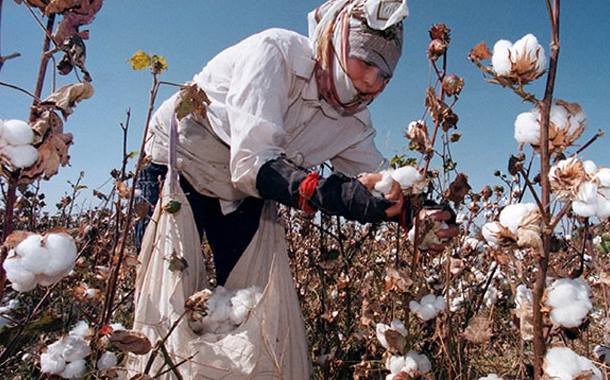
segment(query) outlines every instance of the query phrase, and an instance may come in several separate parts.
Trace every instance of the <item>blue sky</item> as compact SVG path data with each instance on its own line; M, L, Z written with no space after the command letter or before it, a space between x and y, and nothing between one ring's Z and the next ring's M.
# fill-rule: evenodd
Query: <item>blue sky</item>
M144 126L151 77L145 72L133 72L126 61L138 49L165 56L170 66L163 79L175 82L189 81L216 53L249 35L271 27L282 27L306 34L306 14L321 1L251 0L214 1L107 0L90 29L87 66L92 75L96 92L93 98L81 103L64 127L75 135L70 167L62 168L59 175L42 185L52 203L68 189L67 180L75 180L81 170L85 171L84 183L91 189L104 185L111 169L121 165L121 132L118 124L125 119L125 111L131 107L132 117L129 145L132 151L138 148ZM504 169L509 155L518 149L512 135L515 116L531 108L510 92L484 82L479 71L465 58L471 47L484 40L491 46L500 38L515 40L528 33L534 33L548 52L549 26L544 0L481 1L429 0L415 0L408 2L411 14L405 23L405 39L401 61L389 86L371 107L373 121L378 132L377 143L386 156L402 153L407 145L402 133L410 121L420 118L424 110L424 92L430 81L430 69L426 60L427 30L432 24L443 21L452 29L452 43L449 55L449 71L463 77L466 83L456 110L460 117L458 127L463 139L452 147L459 169L469 175L475 189L493 181L492 174L496 168ZM607 19L610 14L610 1L563 1L561 16L561 46L556 95L566 100L581 103L588 117L589 127L580 142L585 141L600 128L609 132L610 108L608 97L610 87L608 37L610 30ZM7 62L0 72L0 81L12 83L33 91L43 35L25 7L8 0L4 4L0 39L3 56L16 50L23 56ZM0 119L27 119L30 99L8 88L0 87ZM604 166L610 165L606 137L588 150L585 156ZM545 76L529 87L531 91L542 97ZM166 87L160 94L158 104L175 90ZM58 84L73 82L74 76L59 79ZM83 199L90 198L91 190L86 190ZM50 92L46 85L43 97Z

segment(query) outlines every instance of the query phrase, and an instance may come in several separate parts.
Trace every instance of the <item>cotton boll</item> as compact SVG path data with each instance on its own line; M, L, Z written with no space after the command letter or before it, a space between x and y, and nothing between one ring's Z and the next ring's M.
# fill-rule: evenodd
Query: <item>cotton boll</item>
M67 362L71 362L83 359L88 356L91 352L89 345L82 337L73 335L68 335L61 340L65 346L63 353L63 357Z
M61 280L64 277L65 273L60 273L54 276L48 276L44 274L37 274L36 277L36 282L41 286L50 286Z
M5 141L10 145L15 146L31 144L33 141L34 135L33 131L29 125L25 122L20 120L8 120L4 122L4 130L2 136Z
M232 323L236 325L241 325L247 318L249 314L250 308L249 310L246 306L239 304L233 306L230 312L229 317Z
M393 374L396 374L400 372L405 366L405 357L403 356L390 356L386 361L385 366L386 364L386 368Z
M495 43L493 48L492 63L493 70L500 76L508 76L510 73L512 65L510 59L510 53L512 45L511 41L505 40L500 40Z
M24 145L14 146L8 145L3 147L0 153L1 154L8 158L13 166L21 169L26 168L34 164L38 158L38 153L37 149L30 145Z
M60 353L50 353L49 352L41 354L40 360L41 372L56 375L61 373L64 369L66 365L65 361Z
M484 296L483 300L486 306L490 307L496 303L498 299L498 291L494 286L490 286L487 290Z
M561 380L570 380L586 371L591 371L592 373L591 380L602 380L602 375L599 369L588 359L580 356L570 349L566 347L555 347L548 350L544 360L544 373L550 378Z
M597 210L596 214L598 218L603 219L610 217L610 188L606 188L608 189L603 189L599 190L597 197Z
M382 323L377 323L376 326L376 336L381 345L386 349L389 347L385 335L385 331L386 331L391 327L387 325Z
M86 321L82 320L83 321L79 321L70 331L69 334L72 335L83 338L88 337L90 332L88 323Z
M46 247L43 246L42 241L42 237L39 235L30 235L15 247L15 251L21 258L21 263L25 269L35 274L43 272L48 264L49 257L49 253Z
M538 42L537 38L532 34L527 34L513 44L511 51L514 55L513 60L516 61L523 59L532 62L536 61L536 72L540 73L545 70L546 60L544 50Z
M491 222L483 225L481 231L483 236L487 242L493 245L499 244L500 240L498 235L501 229L500 223L495 222Z
M98 360L96 365L98 370L104 371L104 370L117 366L118 361L116 355L111 352L107 351L102 354L102 355L99 360Z
M382 179L376 183L374 189L382 194L387 194L391 192L392 186L394 182L394 181L390 172L388 171L384 171L382 175Z
M592 182L585 182L580 185L578 191L577 195L572 204L572 208L573 212L579 216L586 217L590 217L595 215L597 210L597 185Z
M50 257L45 269L41 273L52 276L62 273L66 274L73 268L77 253L77 248L72 238L68 234L62 233L50 234L46 236L44 243L50 254Z
M406 337L408 333L405 326L403 322L398 320L393 320L390 325L391 329L395 330L403 336Z
M595 175L594 179L598 181L600 187L610 187L610 168L600 168Z
M19 292L26 292L31 290L36 287L36 282L35 275L23 267L21 260L21 258L17 256L12 256L14 257L9 257L4 261L3 266L7 277L9 281L11 281L13 288L14 289Z
M403 190L411 189L413 193L420 193L423 189L425 185L425 179L415 167L411 166L405 166L395 170L390 173L394 181L398 182Z
M547 290L546 305L551 307L550 319L556 325L570 328L580 326L583 322L592 308L592 304L590 298L591 294L591 290L588 284L582 279L574 279L564 278L555 281Z
M514 123L514 138L518 143L523 144L539 145L540 141L540 125L538 121L538 117L534 113L530 112L525 112L518 115Z
M499 219L501 225L509 229L512 233L517 234L517 230L522 224L525 218L529 213L534 212L537 208L536 204L530 203L521 203L519 204L509 205L504 208L500 214Z
M411 351L406 354L407 358L411 358L416 362L417 366L417 371L421 373L426 373L430 371L431 369L431 364L428 358L423 354L419 354L413 351Z
M598 170L597 165L591 160L585 160L587 161L583 161L583 165L585 172L589 175L594 175Z
M479 380L503 380L503 378L499 377L497 374L493 373L483 377L479 378Z
M66 379L76 379L80 378L85 374L86 370L86 364L85 360L77 360L67 364L64 369L60 376Z

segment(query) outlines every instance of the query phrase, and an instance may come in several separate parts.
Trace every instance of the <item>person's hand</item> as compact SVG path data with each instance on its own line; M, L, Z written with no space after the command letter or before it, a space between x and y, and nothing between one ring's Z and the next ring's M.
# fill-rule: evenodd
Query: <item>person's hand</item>
M391 218L400 214L403 206L403 197L401 188L397 181L393 181L391 191L384 195L385 199L390 201L394 204L387 209L385 211L387 217ZM381 181L383 177L383 173L367 173L358 177L358 180L371 192L373 191L377 182Z
M423 227L423 238L420 238L420 249L431 251L435 253L439 253L445 250L452 238L456 237L459 233L459 229L458 225L454 224L454 216L449 210L436 208L424 207L419 212L419 225ZM427 223L428 228L424 227ZM416 224L414 219L413 223Z

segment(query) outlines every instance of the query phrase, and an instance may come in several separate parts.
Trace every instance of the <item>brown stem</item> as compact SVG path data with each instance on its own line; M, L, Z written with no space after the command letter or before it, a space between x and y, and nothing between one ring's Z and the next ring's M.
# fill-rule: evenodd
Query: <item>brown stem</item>
M47 64L49 59L49 55L47 53L49 50L51 39L50 35L53 29L55 18L55 14L51 14L48 19L47 22L45 38L43 43L43 47L40 60L40 63L36 85L34 93L35 98L40 99L42 92L43 87L46 74ZM30 121L33 121L34 117L33 109L30 114ZM35 100L34 104L38 103Z
M115 296L118 277L123 260L126 243L129 235L131 224L131 220L133 216L135 185L145 158L144 149L156 97L159 87L159 82L156 74L153 73L153 83L150 91L149 104L145 126L141 143L139 155L134 174L129 199L127 214L125 218L123 229L123 234L119 244L118 252L113 252L113 257L117 258L107 286L104 307L101 317L101 321L100 326L109 322L112 314L112 306Z
M557 69L557 64L560 46L559 41L559 28L560 0L553 0L551 23L552 35L550 54L550 63L544 97L541 103L541 133L540 142L541 168L542 206L546 214L545 225L549 226L550 204L550 183L548 175L550 168L549 131L550 112ZM534 372L535 379L541 379L543 374L543 360L546 350L543 328L544 328L541 307L545 286L551 242L552 231L545 227L542 234L543 245L538 260L538 270L534 290L533 318Z
M531 182L528 177L527 173L522 168L519 169L521 175L522 175L526 184L526 185L530 191L542 215L544 221L547 221L546 210L541 201Z
M603 130L598 130L598 132L582 146L576 151L576 154L579 154L587 148L599 138L603 136L605 134Z

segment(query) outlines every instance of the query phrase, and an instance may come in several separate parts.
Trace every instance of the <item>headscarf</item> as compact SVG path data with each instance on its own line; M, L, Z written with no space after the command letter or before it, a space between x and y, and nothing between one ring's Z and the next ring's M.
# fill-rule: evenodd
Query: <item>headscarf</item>
M347 57L355 57L374 64L389 78L393 73L402 49L402 19L408 15L406 0L329 0L308 14L309 26L309 36L313 45L316 63L315 73L320 95L342 115L352 115L364 109L373 99L363 100L346 72Z

